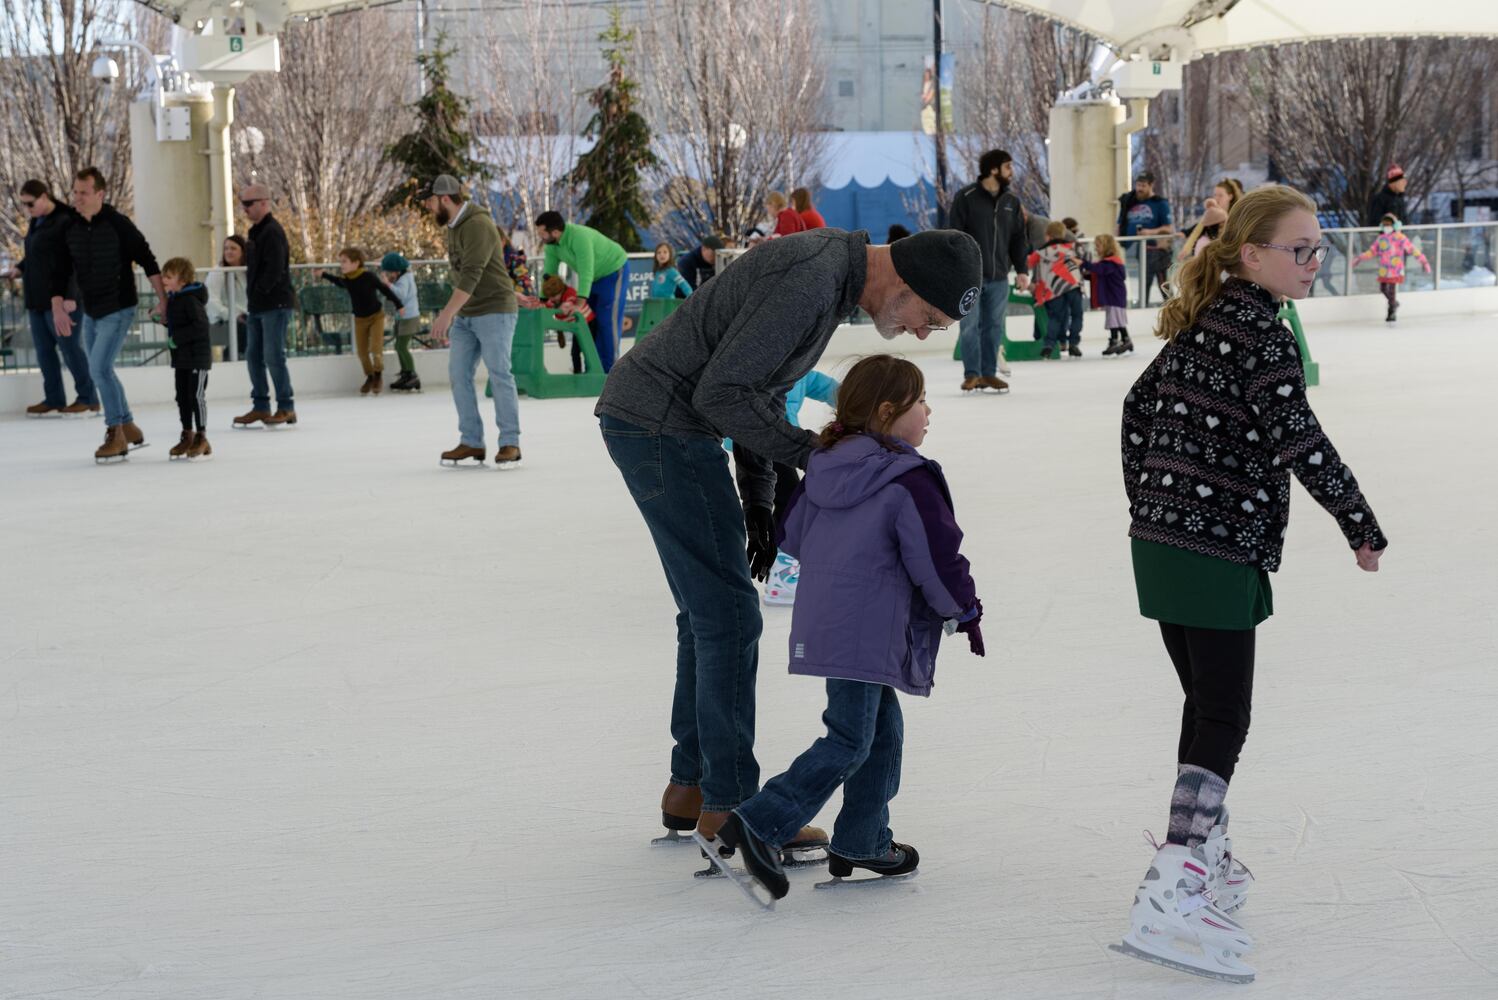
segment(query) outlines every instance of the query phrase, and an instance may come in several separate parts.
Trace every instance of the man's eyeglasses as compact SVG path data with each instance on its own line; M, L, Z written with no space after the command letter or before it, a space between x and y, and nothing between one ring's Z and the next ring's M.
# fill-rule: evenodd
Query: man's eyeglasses
M241 206L246 210L250 209L254 204L267 199L261 198L257 198L255 199L241 200Z
M36 199L31 199L29 200L24 198L19 201L24 208L29 209L36 204Z
M1277 249L1293 253L1295 263L1302 266L1308 264L1312 258L1319 262L1324 261L1331 248L1329 244L1324 243L1316 245L1290 246L1271 243L1259 243L1255 245L1267 248Z

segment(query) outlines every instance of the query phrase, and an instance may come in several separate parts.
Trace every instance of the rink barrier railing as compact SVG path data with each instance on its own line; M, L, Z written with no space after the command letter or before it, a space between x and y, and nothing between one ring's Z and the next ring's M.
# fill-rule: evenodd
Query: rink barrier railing
M1492 285L1498 253L1498 221L1404 226L1403 231L1425 253L1433 268L1428 276L1413 258L1406 262L1406 278L1400 293L1420 293ZM1332 248L1318 275L1311 296L1375 295L1379 293L1376 259L1354 267L1355 258L1369 247L1380 230L1376 227L1323 229L1323 238ZM319 320L300 309L300 290L313 285L333 288L318 277L322 270L338 270L334 263L292 265L292 280L298 303L288 335L289 356L310 356L343 352L351 338L351 316L324 318L321 329L334 328L332 336L319 336ZM21 301L19 281L2 281L0 285L0 364L5 373L34 368L34 358L28 320ZM165 329L148 316L155 295L142 274L136 273L142 300L120 358L124 365L168 364ZM1147 253L1149 244L1169 239L1173 271L1184 240L1183 236L1119 237L1127 271L1132 309L1161 302L1157 287L1146 298ZM213 325L213 340L221 360L233 361L239 358L237 326L232 320L244 309L234 282L224 283L228 320ZM450 268L446 260L414 260L411 267L419 286L447 285ZM199 281L224 272L243 273L244 268L200 268ZM423 302L422 329L425 333L439 304ZM719 252L725 267L746 251L727 249ZM650 254L631 254L631 270L648 265ZM1024 314L1026 306L1010 304L1010 312ZM440 346L423 337L422 346ZM1084 236L1084 244L1091 250L1091 238ZM387 323L387 337L393 333L393 324ZM539 277L538 261L532 275Z

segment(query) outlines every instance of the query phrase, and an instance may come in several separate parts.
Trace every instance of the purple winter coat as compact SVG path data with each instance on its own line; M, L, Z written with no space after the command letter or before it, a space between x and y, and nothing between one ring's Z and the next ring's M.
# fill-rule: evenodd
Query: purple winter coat
M976 613L974 585L967 560L958 552L963 534L955 521L950 493L939 466L904 443L884 438L897 452L868 435L854 435L811 455L805 478L794 493L781 528L780 548L801 562L790 640L790 673L885 684L912 695L929 696L944 619L968 619Z

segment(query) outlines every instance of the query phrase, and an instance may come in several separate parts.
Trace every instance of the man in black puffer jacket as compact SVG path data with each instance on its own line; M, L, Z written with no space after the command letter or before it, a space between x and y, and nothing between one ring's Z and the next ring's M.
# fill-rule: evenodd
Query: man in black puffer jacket
M96 461L115 460L144 444L143 434L133 421L124 390L113 367L133 321L138 300L132 264L140 264L159 297L153 315L164 317L165 293L157 263L145 238L130 220L105 201L106 181L97 167L86 167L76 173L72 193L73 206L77 214L63 233L65 253L59 255L57 281L70 274L79 288L83 338L91 376L103 403L106 428L105 444L95 452ZM55 285L52 303L54 325L60 337L72 336L73 323L65 308Z

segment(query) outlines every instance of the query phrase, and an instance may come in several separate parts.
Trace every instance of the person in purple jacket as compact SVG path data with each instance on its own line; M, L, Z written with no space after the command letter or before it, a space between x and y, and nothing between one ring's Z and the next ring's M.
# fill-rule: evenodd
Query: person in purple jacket
M967 561L958 551L963 534L956 523L950 493L938 464L918 454L929 422L922 371L912 363L889 355L874 355L855 364L839 390L836 420L825 428L780 527L780 548L801 561L802 572L790 638L790 672L827 678L826 736L817 740L782 773L733 810L720 831L723 856L742 848L747 871L777 900L788 891L781 850L812 819L841 784L845 794L829 849L829 872L839 880L859 867L885 877L910 874L918 867L918 851L891 838L888 804L898 790L903 738L902 716L896 692L929 697L944 622L954 621L976 655L985 654L979 625L982 612Z

